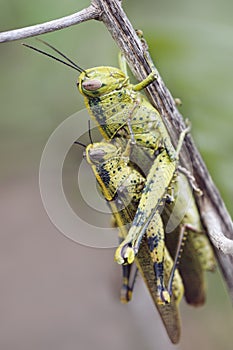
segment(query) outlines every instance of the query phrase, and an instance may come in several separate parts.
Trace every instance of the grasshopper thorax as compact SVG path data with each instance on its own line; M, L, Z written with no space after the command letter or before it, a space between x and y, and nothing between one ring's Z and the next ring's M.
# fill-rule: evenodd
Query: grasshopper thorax
M81 73L77 83L80 93L85 96L93 97L97 97L108 94L115 90L118 90L125 86L127 86L129 81L128 79L121 70L113 67L96 67L94 68L88 69Z

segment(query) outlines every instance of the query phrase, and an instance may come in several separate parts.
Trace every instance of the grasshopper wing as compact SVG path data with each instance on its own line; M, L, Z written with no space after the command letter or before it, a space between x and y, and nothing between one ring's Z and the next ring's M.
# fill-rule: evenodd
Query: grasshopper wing
M179 303L183 295L183 286L182 281L177 271L176 270L173 282L172 290L171 303L164 305L157 305L157 290L155 282L155 276L153 266L153 261L151 260L147 242L145 237L143 237L138 254L135 261L153 300L157 308L168 335L172 343L176 344L179 340L181 327L180 324ZM164 279L166 284L167 284L170 276L170 272L173 266L173 261L168 252L165 247L164 272Z
M181 227L185 225L186 227L187 238L185 244L178 267L184 284L186 301L190 304L195 306L202 305L205 301L206 288L205 281L205 277L204 273L206 270L210 271L214 271L215 267L215 263L214 254L210 243L207 237L203 232L203 228L201 224L200 218L191 189L186 177L182 174L178 174L177 180L174 185L174 203L166 206L162 214L166 231L167 229L171 232L166 234L166 244L173 258L174 257L176 248L180 233Z

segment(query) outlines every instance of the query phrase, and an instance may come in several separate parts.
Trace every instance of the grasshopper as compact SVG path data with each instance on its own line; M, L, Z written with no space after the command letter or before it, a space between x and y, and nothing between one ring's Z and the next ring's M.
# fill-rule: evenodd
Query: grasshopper
M120 240L124 239L127 235L128 230L136 212L141 196L143 187L145 183L145 179L132 164L128 166L127 152L122 153L118 142L123 140L117 140L117 146L112 143L102 142L88 145L85 152L87 161L91 166L102 193L110 206L113 213L116 224L119 228ZM154 234L154 218L148 226L146 232L146 237L143 238L137 255L135 259L136 264L149 290L153 300L160 314L170 339L174 343L178 343L180 332L180 326L178 306L183 294L183 284L178 272L174 268L174 264L166 247L164 250L164 277L166 284L170 282L172 291L171 302L165 306L158 302L158 288L161 288L161 281L157 275L159 270L158 266L161 265L157 261L158 249L152 238ZM135 270L132 270L131 265L123 265L123 285L121 291L121 301L125 302L130 301L136 275ZM162 225L162 220L159 225ZM161 230L163 232L162 226Z
M141 196L140 192L146 179L132 167L128 167L128 162L125 156L121 155L121 148L122 140L111 140L117 142L117 147L105 142L89 145L86 150L86 157L88 162L92 167L94 173L102 192L111 208L117 225L119 227L121 240L127 236L128 227L133 219ZM135 262L148 288L165 326L172 343L178 342L180 331L178 305L183 293L183 286L178 274L175 272L172 290L171 303L164 305L158 304L158 292L156 283L155 254L151 254L149 247L149 243L151 236L150 230L148 225L147 239L143 238ZM204 293L203 274L203 269L213 270L214 266L213 254L207 239L203 234L190 232L187 238L187 242L182 257L180 265L180 269L186 283L185 288L186 299L189 297L187 301L195 305L200 304ZM131 272L131 266L126 265L121 267L123 268L123 284L121 292L121 301L126 302L130 300L135 279L135 272ZM198 214L193 197L191 197L191 203L181 224L183 225L187 222L193 224L201 230L201 226ZM165 246L164 257L164 281L169 285L168 278L174 268L173 261ZM177 178L173 186L173 195L177 200L178 191L179 187L184 187L183 198L188 188L182 186L185 178L182 174L178 174ZM177 230L169 235L169 248L172 247L172 254L175 258L175 248L177 244L177 235L180 227L179 225ZM166 205L168 211L175 206L176 202ZM139 156L139 150L136 149L137 161ZM133 275L132 281L130 286L130 278ZM187 191L191 191L189 187Z
M142 197L144 193L142 190L144 186L144 184L141 178L136 177L140 175L136 170L132 171L130 167L127 166L128 161L128 152L127 148L122 157L123 160L120 163L116 153L113 158L113 145L109 144L108 152L104 151L100 147L96 150L91 144L87 148L87 160L91 165L96 157L103 162L98 168L98 172L93 168L96 177L101 187L104 196L106 200L111 200L114 193L115 192L108 190L113 186L118 189L126 186L125 181L129 186L133 187L134 194L138 193ZM155 268L157 291L157 302L163 304L166 302L170 302L170 294L164 284L163 272L164 248L164 233L162 220L157 209L153 211L153 214L150 221L149 219L143 228L144 232L142 236L147 232L148 240L150 247L150 253L155 263L154 268ZM154 163L158 169L158 173L161 169L163 175L163 168L159 168L160 163L164 156L163 152L158 157ZM101 154L105 155L105 158L111 156L111 162L107 162L108 169L105 169L106 162L104 162L105 159L101 157ZM135 183L140 184L139 188L135 188ZM125 239L120 245L118 249L121 249L121 244L125 244ZM101 172L103 173L102 178L99 178ZM158 185L157 180L152 183ZM119 211L119 202L118 207L114 209ZM129 260L128 258L129 263L134 262ZM91 157L92 161L90 161L90 153ZM160 179L160 175L156 177ZM102 180L103 177L104 183ZM135 194L133 198L135 198Z

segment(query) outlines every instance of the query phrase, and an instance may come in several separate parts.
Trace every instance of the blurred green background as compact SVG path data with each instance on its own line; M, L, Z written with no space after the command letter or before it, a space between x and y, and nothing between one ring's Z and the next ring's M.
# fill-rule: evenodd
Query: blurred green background
M1 109L0 127L1 143L1 228L0 269L1 279L0 308L0 349L43 349L70 350L77 349L106 348L126 350L153 349L172 349L144 286L139 277L132 303L126 306L119 304L120 269L113 261L113 249L93 249L76 244L61 235L48 218L41 202L38 183L38 172L41 154L49 136L64 119L84 107L83 99L76 91L76 72L32 52L21 46L19 41L0 45ZM214 180L231 214L233 210L232 153L233 149L232 124L233 97L232 93L233 69L233 3L229 0L218 0L190 1L148 0L142 1L124 0L124 7L135 28L142 29L149 45L151 54L166 84L174 96L181 98L183 104L180 110L184 117L188 117L192 123L192 134ZM216 274L208 277L208 299L204 308L194 309L182 303L181 308L183 324L181 343L175 348L189 350L203 347L207 350L232 349L233 312L231 304L220 276ZM92 21L41 37L64 52L84 68L101 65L117 65L117 47L101 23ZM87 6L89 1L51 1L1 0L0 22L2 31L47 21L70 14ZM39 46L32 37L25 42Z

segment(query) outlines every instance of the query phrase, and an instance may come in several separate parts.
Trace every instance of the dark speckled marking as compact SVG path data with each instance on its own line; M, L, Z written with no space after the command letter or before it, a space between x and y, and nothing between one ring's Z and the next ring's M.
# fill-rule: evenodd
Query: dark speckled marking
M154 269L157 277L158 276L162 276L163 274L163 263L161 262L159 263L154 263Z
M148 240L148 245L150 252L153 252L154 248L154 241L153 237L149 237Z
M148 245L150 252L153 252L154 248L158 247L159 240L160 239L156 236L152 237L148 237Z
M106 186L108 186L110 182L110 177L109 173L104 167L100 167L99 172L101 178Z
M93 98L89 98L88 101L90 108L92 112L95 117L98 124L100 124L102 129L108 134L108 131L106 127L106 118L104 109L103 109L101 104L101 100L99 97L95 97Z

